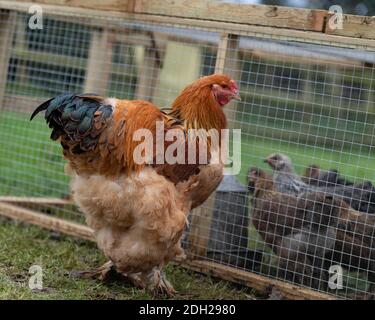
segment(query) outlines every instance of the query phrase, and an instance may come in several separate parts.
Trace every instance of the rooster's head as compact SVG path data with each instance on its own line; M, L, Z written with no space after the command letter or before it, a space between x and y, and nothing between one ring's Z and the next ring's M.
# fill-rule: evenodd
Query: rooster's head
M230 78L229 76L221 74L215 74L203 77L189 84L180 94L173 103L172 109L178 112L181 118L187 121L192 127L194 124L194 128L200 128L209 129L214 128L219 130L225 128L226 128L226 119L224 114L222 108L232 100L240 100L239 89L236 81Z

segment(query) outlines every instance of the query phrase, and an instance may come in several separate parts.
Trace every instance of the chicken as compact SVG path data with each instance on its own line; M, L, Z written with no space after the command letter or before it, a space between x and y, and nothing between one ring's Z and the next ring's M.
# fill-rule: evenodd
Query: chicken
M301 200L300 207L304 207L312 213L313 223L309 226L304 225L301 231L284 237L279 250L279 263L278 268L286 274L286 278L294 280L317 289L328 290L328 271L331 266L337 265L344 269L351 271L358 271L364 273L369 283L368 292L364 295L365 299L373 299L375 292L375 244L374 240L375 228L375 216L356 211L340 198L319 193L307 193ZM316 214L323 211L323 215ZM330 196L332 201L327 201Z
M339 198L320 192L310 192L304 193L298 197L284 194L274 190L274 185L272 177L260 169L250 168L248 178L253 193L253 205L252 222L259 233L266 243L278 257L278 276L291 281L317 288L321 285L327 286L328 273L322 273L328 261L333 261L326 258L335 251L341 238L337 235L339 230L344 234L362 214L350 208Z
M297 205L298 201L297 197L283 194L274 189L274 183L271 175L260 169L256 168L251 168L248 175L249 185L253 186L253 199L252 222L266 244L277 254L281 244L283 237L301 229L304 218L304 211L299 209Z
M356 271L364 274L367 279L368 283L367 291L364 296L364 299L375 299L375 243L374 239L375 231L375 216L357 212L357 217L353 213L353 209L349 207L346 203L342 201L340 206L336 208L341 214L351 212L348 224L343 228L338 228L336 235L335 245L332 251L327 254L325 258L328 263L326 269L331 265L338 265L347 270L352 271Z
M278 254L279 258L278 265L279 273L282 277L297 283L306 285L316 289L326 289L328 285L328 269L326 256L334 250L336 244L337 230L345 230L348 225L351 218L357 218L358 213L349 211L343 212L338 210L343 202L342 200L331 195L319 192L310 192L299 196L297 205L299 209L304 211L304 222L300 231L295 232L285 236L281 242Z
M295 173L291 160L288 156L281 154L272 154L265 160L274 170L274 185L275 189L286 194L290 194L299 195L304 192L317 191L342 197L345 202L349 204L352 208L361 212L370 213L375 213L375 189L370 181L366 181L354 184L321 187L307 184Z
M321 169L318 165L311 165L307 167L301 179L307 184L316 186L321 187L331 187L339 185L353 185L354 183L344 178L339 174L337 170L334 169L326 170Z
M273 153L267 157L264 161L270 165L274 170L274 178L273 176L274 186L275 190L286 194L297 195L310 189L308 185L302 181L302 179L295 173L293 165L290 158L286 155Z
M301 284L306 284L306 279L310 279L314 274L314 267L312 262L307 255L313 251L321 241L322 236L317 233L306 239L309 235L309 229L306 225L307 221L305 216L306 212L296 196L292 195L283 194L275 190L272 176L261 170L256 168L250 168L248 176L248 180L250 187L253 192L253 201L252 222L264 241L278 257L277 277Z
M94 231L98 246L109 259L107 263L86 275L105 278L113 268L135 286L148 289L153 293L172 295L175 291L161 270L169 261L183 254L180 242L189 211L203 202L222 180L224 163L211 163L212 156L221 146L214 148L211 138L199 136L195 144L190 129L226 129L227 123L222 107L234 99L239 99L237 84L226 75L211 75L200 79L187 86L173 103L171 113L167 114L149 102L122 100L97 96L90 94L66 94L50 99L38 107L30 118L44 110L46 120L52 130L51 139L60 141L64 156L68 161L67 170L71 175L71 188L75 202L85 214L87 223ZM190 153L193 145L198 145L202 138L207 138L207 148L199 148L191 164ZM161 139L158 129L161 125L163 134L178 133L175 139ZM182 161L177 163L174 158L182 146ZM209 161L202 163L196 160L205 152Z

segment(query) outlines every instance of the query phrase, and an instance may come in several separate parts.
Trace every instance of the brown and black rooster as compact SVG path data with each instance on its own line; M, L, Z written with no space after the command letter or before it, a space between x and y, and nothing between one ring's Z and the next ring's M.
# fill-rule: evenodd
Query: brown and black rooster
M75 201L86 216L87 224L94 229L97 243L109 260L105 265L92 273L103 277L113 268L136 286L146 288L155 293L173 294L174 290L162 271L163 267L172 259L183 254L180 241L187 219L188 212L206 200L222 180L224 163L210 163L215 148L206 149L208 163L187 162L187 152L183 157L183 163L173 163L157 160L158 155L165 161L170 146L174 143L175 150L189 146L189 129L221 130L227 128L227 121L222 108L233 99L239 99L237 83L225 75L214 74L197 80L186 87L172 104L172 110L169 115L147 101L133 101L102 97L89 94L67 94L48 100L36 109L31 118L44 110L46 120L52 130L51 139L60 141L64 156L68 161L68 170L71 175L71 189ZM152 139L153 157L146 157L146 149L139 152L145 140L134 138L140 130L146 130ZM174 139L160 142L157 136L157 123L162 124L165 135L176 129L182 134L183 139ZM138 158L145 156L145 161L141 163L134 157L138 151ZM202 151L196 153L195 161Z

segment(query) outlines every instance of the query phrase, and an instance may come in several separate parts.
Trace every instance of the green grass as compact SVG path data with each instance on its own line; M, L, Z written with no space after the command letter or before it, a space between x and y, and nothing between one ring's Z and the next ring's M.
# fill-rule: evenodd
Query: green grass
M0 300L7 299L147 299L154 298L143 290L139 290L120 282L104 282L97 280L74 278L68 274L73 270L86 270L97 267L104 263L105 259L93 243L62 236L54 235L37 227L19 224L1 218L0 223ZM168 279L173 283L178 293L175 299L245 299L254 298L254 293L251 289L240 288L229 283L191 272L174 265L169 265L166 270ZM28 286L29 276L29 268L33 265L40 265L43 269L43 291L30 290Z
M49 140L50 131L42 119L39 118L30 123L28 119L29 115L24 113L8 112L0 112L0 135L1 139L0 148L0 194L27 195L37 195L56 196L60 197L68 194L68 178L64 173L64 163L59 144Z

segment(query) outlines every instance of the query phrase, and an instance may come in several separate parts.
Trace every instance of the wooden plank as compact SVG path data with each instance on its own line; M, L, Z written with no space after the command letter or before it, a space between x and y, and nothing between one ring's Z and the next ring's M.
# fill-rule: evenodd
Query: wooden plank
M0 214L9 218L36 225L51 230L63 233L69 235L93 241L94 239L93 230L87 226L62 219L53 217L28 209L23 208L10 204L0 202Z
M109 83L109 79L112 65L112 60L113 38L112 34L107 29L102 31L94 31L91 38L88 61L86 68L86 75L85 79L84 92L92 92L101 95L105 96L107 93L107 88Z
M132 11L133 13L136 9L137 4L138 0L127 0L127 4L126 11L131 13Z
M140 100L145 100L152 101L156 87L157 82L159 73L159 67L156 61L155 54L151 48L145 48L144 53L144 59L142 64L140 65L137 85L135 95L135 99Z
M14 54L15 51L26 53L29 51L26 45L26 36L25 27L26 27L25 23L25 19L22 15L16 16L16 24L15 28L16 28L15 34L14 45L12 52L12 58L16 58ZM17 63L16 76L15 82L19 83L21 86L25 86L28 80L27 59L18 59ZM45 62L46 60L42 61Z
M252 59L260 59L265 60L274 61L274 63L290 63L294 64L297 63L307 65L327 65L350 66L350 67L357 66L363 66L363 62L359 60L347 59L335 56L325 58L313 59L310 57L301 57L285 54L278 53L278 54L273 53L260 50L253 50L251 51L247 49L245 50L240 50L240 53L246 56L251 55Z
M17 47L13 49L13 56L21 60L26 61L32 61L42 63L47 63L50 65L62 66L65 65L74 68L81 69L85 68L86 64L86 59L84 58L70 56L61 54L57 54L48 52L43 52L32 50L27 50Z
M0 10L0 71L0 110L4 105L4 99L7 79L12 47L12 42L14 34L16 22L16 12L12 12L5 10Z
M120 0L122 1L116 0L12 0L15 2L26 2L30 3L43 5L47 4L50 5L67 6L83 8L88 8L100 10L111 10L126 11L133 12L135 4L135 0Z
M136 9L136 13L145 13L187 18L234 22L244 24L248 24L305 30L316 31L323 31L324 19L328 12L321 10L314 10L272 6L244 4L227 3L218 1L206 0L139 0L139 4Z
M138 66L138 80L135 95L135 99L152 101L159 77L160 70L162 66L162 60L164 56L159 48L158 42L156 41L156 37L154 33L150 32L149 34L150 40L150 45L145 47L144 48L144 53L142 61Z
M328 21L325 26L325 30L324 31L328 34L342 36L352 37L356 38L375 39L375 17L367 16L347 15L343 15L343 28L331 29ZM327 18L327 21L334 16L330 14Z
M182 261L178 261L178 264L184 267L192 270L198 272L236 283L253 288L260 292L269 292L270 288L274 287L278 289L284 298L295 300L336 300L337 298L331 295L322 293L278 280L270 279L270 278L253 273L222 265L214 262L199 260L186 260Z
M0 202L4 202L16 204L28 204L49 205L74 205L74 201L69 199L52 198L36 197L27 197L7 196L0 196Z
M271 6L219 2L214 0L112 0L13 0L13 2L24 3L31 3L45 5L65 6L98 10L108 10L120 12L132 12L150 14L158 14L179 17L205 19L210 16L209 20L226 21L247 24L263 25L315 31L322 31L325 17L328 12L321 10L317 10Z
M206 20L168 17L157 15L144 15L141 14L129 16L126 18L153 23L161 23L198 28L201 30L214 32L221 31L239 35L267 39L271 39L295 41L305 43L325 44L338 47L367 49L375 50L375 40L370 39L356 38L352 37L352 35L345 36L344 32L340 36L324 33L300 30L296 30L283 28L277 28L264 26L239 24L230 22L221 22Z
M192 45L176 41L168 41L166 45L165 56L163 63L163 67L160 71L159 79L157 89L158 94L152 102L161 107L169 106L176 97L177 94L186 86L193 81L200 77L200 73L202 62L202 48L196 45Z
M246 25L233 22L222 22L210 20L164 16L153 14L131 14L126 12L112 11L101 11L89 8L85 9L77 7L50 5L45 4L43 7L43 13L58 17L70 17L76 20L78 16L94 18L98 17L98 19L82 19L82 23L99 26L108 26L108 21L102 18L112 19L111 26L121 26L123 20L145 23L152 23L173 25L184 27L184 26L197 28L201 30L215 32L219 31L240 35L266 39L265 38L294 41L306 43L326 44L337 47L354 48L358 48L368 50L375 50L375 40L364 38L357 38L353 37L353 33L349 32L347 37L345 34L345 28L340 31L340 36L326 33L291 29L287 28L278 28L253 24L250 19ZM17 2L6 0L0 0L0 8L27 12L31 3L29 2ZM364 31L365 34L374 32L369 28Z
M225 58L226 58L228 46L229 38L229 34L227 33L222 33L220 37L219 45L217 51L215 69L215 73L224 73Z

